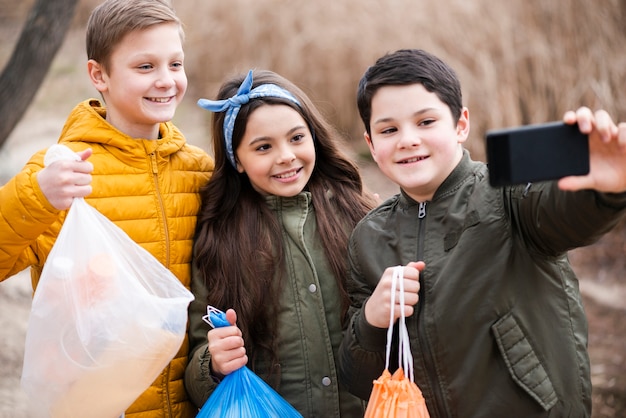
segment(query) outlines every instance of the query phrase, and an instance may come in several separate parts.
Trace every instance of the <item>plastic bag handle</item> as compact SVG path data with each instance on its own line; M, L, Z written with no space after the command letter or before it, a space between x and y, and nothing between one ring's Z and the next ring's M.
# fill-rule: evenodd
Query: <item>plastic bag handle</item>
M45 153L43 162L45 167L47 167L53 163L57 161L66 160L77 161L81 161L81 157L75 152L65 145L57 143L50 146ZM85 200L83 198L79 198L75 197L72 199L72 203L77 199Z
M404 312L405 301L404 300L404 289L403 276L404 266L395 266L393 270L391 292L391 304L389 324L387 333L386 360L385 368L389 369L389 363L393 333L394 323L394 316L395 296L396 290L399 290L400 313L399 328L399 341L398 360L399 364L403 369L412 383L414 379L413 360L410 348L410 341L406 324L406 320Z
M49 147L44 156L44 166L48 166L54 162L62 160L67 160L80 161L81 159L79 155L68 147L62 144L54 144Z
M201 318L213 328L229 326L230 324L226 318L226 314L222 311L208 304L207 309L207 314Z

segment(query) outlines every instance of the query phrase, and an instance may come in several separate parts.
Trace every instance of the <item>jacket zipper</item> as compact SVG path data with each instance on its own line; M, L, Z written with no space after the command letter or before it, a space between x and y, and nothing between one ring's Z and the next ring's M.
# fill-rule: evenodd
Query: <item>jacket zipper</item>
M158 178L158 166L155 152L150 153L151 161L151 165L155 187L155 192L157 197L159 209L163 220L165 240L165 265L169 270L170 264L170 250L169 235L167 219L160 190Z
M163 221L165 237L165 252L166 256L165 261L165 267L169 269L170 261L170 248L168 226L167 220L159 185L158 176L158 166L155 152L150 153L151 161L151 166L155 188L155 192L157 197L159 209L160 210ZM170 365L168 364L165 369L165 376L163 384L166 386L164 392L167 406L166 413L168 417L172 417L172 408L169 390L169 383Z
M434 417L444 416L439 412L439 405L442 405L446 410L444 397L438 382L436 369L434 366L434 356L429 345L425 344L426 338L426 333L424 321L418 318L417 325L417 330L419 345L422 349L421 352L424 358L424 364L428 379L431 383L431 386L434 398L434 404L429 406L430 415ZM417 260L423 260L424 256L424 233L426 225L426 210L427 202L420 202L418 210L418 237ZM421 316L425 302L425 291L423 286L420 286L420 299L418 311Z

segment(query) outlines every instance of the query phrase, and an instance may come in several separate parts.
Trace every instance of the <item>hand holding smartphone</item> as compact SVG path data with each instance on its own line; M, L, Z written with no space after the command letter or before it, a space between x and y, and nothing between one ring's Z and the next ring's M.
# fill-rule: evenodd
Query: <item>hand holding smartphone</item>
M562 122L550 122L550 123L531 125L490 131L486 132L486 148L490 179L490 184L495 187L533 182L559 179L563 177L585 175L589 173L589 149L588 136L580 132L577 124L569 125Z

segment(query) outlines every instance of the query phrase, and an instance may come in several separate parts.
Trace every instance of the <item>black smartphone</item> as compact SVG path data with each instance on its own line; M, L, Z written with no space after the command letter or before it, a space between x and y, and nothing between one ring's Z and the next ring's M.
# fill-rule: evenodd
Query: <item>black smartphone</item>
M486 131L486 153L490 179L490 184L495 187L558 179L572 175L586 175L589 171L589 149L588 136L580 132L577 124L569 125L562 122L551 122L542 124L530 125L511 128Z

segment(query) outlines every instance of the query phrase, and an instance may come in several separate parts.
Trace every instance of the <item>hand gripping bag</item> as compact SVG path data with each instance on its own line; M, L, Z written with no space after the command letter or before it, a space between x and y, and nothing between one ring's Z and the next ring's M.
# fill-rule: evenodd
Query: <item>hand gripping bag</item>
M225 376L200 410L196 418L208 418L213 417L218 418L302 418L301 414L264 381L247 367L247 365ZM229 326L225 313L209 305L207 309L207 315L202 318L213 327Z
M179 350L186 332L187 308L193 296L174 275L148 252L133 241L119 228L81 198L75 198L58 237L48 257L34 296L27 331L21 385L35 407L36 416L55 417L119 417L154 380ZM64 146L53 146L46 157L47 165L51 155L75 159L77 155Z
M392 308L390 315L389 327L387 335L386 358L386 364L385 369L379 379L375 380L364 418L430 418L424 399L420 390L414 382L413 365L413 360L410 350L409 338L403 310L399 322L399 367L392 375L388 370L393 333L394 321ZM391 307L395 305L395 292L397 287L400 295L400 305L404 307L403 266L396 266L393 271L391 295Z

